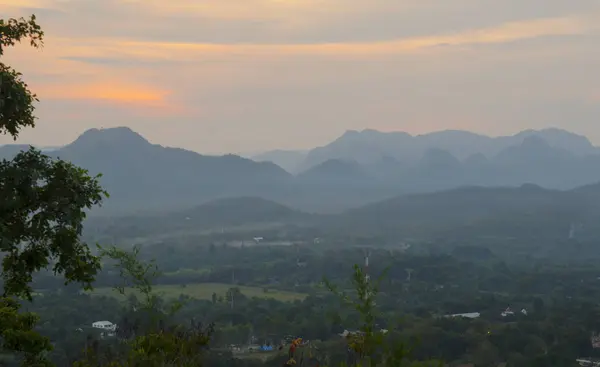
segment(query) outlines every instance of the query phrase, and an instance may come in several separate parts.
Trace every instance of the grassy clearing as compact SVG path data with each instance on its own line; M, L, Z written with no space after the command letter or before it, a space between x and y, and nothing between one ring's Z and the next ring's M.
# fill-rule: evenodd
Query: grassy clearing
M170 276L185 275L191 275L189 276L198 275L208 274L211 272L211 268L206 267L208 268L192 269L180 269L176 271L170 272L165 272L161 274L166 277Z
M227 291L233 286L229 284L213 283L197 283L195 284L189 284L183 288L181 285L159 285L155 286L155 290L165 298L170 299L177 298L182 294L186 295L193 298L200 299L211 300L213 293L225 298ZM269 289L265 294L263 288L257 287L237 286L246 297L271 298L285 302L299 300L303 300L306 296L306 294ZM93 289L92 294L99 295L121 297L116 291L111 288L105 287Z

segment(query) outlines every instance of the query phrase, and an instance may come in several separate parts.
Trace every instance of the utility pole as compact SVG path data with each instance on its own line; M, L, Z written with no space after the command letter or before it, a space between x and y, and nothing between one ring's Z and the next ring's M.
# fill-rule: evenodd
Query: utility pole
M365 267L364 265L365 279L368 283L370 279L369 272L369 257L371 253L371 251L370 250L366 250L364 251L365 257Z
M230 295L231 301L230 299L231 305L231 309L235 308L234 307L234 296L233 285L235 285L235 269L232 269L232 287L230 290Z

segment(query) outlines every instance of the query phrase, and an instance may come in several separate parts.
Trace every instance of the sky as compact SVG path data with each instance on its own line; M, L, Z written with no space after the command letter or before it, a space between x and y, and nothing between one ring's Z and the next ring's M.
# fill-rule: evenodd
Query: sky
M521 130L560 127L586 136L600 146L600 47L600 1L594 0L159 0L0 0L0 15L10 17L36 15L45 32L45 48L36 51L24 43L6 51L1 61L17 68L40 99L36 112L39 119L36 128L23 131L17 142L48 146L68 144L87 129L128 126L156 144L180 147L204 153L255 152L276 149L304 149L326 144L348 130L405 131L414 134L450 129L464 129L495 136L513 134ZM0 137L0 144L13 142L7 137Z

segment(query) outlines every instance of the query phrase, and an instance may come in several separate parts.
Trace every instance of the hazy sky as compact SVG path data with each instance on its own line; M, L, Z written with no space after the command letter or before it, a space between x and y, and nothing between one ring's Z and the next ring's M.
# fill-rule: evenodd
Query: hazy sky
M509 134L527 128L560 127L586 135L600 145L600 1L593 0L0 0L0 15L18 17L35 13L46 32L46 46L39 52L24 44L8 51L3 61L22 71L27 82L43 101L38 105L38 128L24 132L19 142L48 145L66 144L90 127L129 126L153 142L204 152L233 152L267 150L273 148L305 148L326 143L349 129L403 130L414 134L443 129L467 129L492 135ZM0 136L0 144L10 140Z

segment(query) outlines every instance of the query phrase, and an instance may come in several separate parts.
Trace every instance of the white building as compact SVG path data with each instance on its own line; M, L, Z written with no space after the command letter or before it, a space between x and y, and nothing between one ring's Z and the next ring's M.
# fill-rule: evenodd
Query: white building
M117 325L109 321L97 321L92 324L92 327L95 328L110 331L115 331L117 327Z
M481 317L479 312L473 312L471 313L467 313L448 315L444 317L455 318L459 317L473 319Z
M581 366L586 366L595 367L600 366L600 362L589 359L579 358L581 359L576 359L576 362Z

